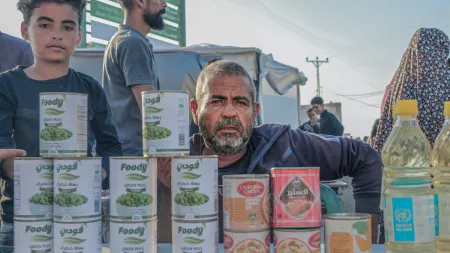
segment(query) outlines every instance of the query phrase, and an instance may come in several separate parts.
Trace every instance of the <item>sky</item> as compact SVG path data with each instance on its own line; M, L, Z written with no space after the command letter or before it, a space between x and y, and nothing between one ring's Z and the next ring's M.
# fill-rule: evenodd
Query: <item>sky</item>
M450 35L450 23L447 18L450 7L450 0L434 0L430 1L420 0L349 0L345 1L321 0L186 0L187 45L204 43L259 48L266 54L272 54L277 61L293 66L304 72L309 80L305 86L301 88L301 103L307 105L316 92L316 69L312 64L305 61L305 57L324 59L328 57L330 62L320 67L320 76L323 96L326 102L341 102L343 123L345 130L355 136L369 135L371 127L375 119L380 116L380 106L385 88L389 83L398 67L401 58L415 31L422 27L440 29ZM0 12L0 30L16 36L20 36L21 14L15 8L16 0L2 0ZM373 93L363 96L354 95Z

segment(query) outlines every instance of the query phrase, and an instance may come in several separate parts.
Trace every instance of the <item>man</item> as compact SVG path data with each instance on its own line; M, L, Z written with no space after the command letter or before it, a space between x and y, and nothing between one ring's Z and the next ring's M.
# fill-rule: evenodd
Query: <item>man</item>
M150 32L151 29L162 30L164 26L164 22L161 15L165 13L166 2L163 0L118 0L124 12L124 25L120 26L118 31L111 39L105 51L103 66L103 77L102 82L113 113L113 117L119 136L120 141L122 142L123 152L125 156L142 156L142 128L141 109L142 103L141 93L145 91L150 91L154 89L159 90L159 81L155 61L153 54L153 47L146 35Z
M342 136L344 131L344 128L340 121L338 120L334 114L327 111L324 107L324 101L322 97L314 97L311 101L311 105L317 114L320 115L320 134L326 135L337 136Z
M30 44L26 41L22 39L0 32L0 73L11 69L19 65L28 67L32 65L34 60L33 59L33 55Z
M320 133L320 125L317 118L317 114L315 113L313 108L309 108L307 111L307 116L311 120L301 125L300 128L301 130L318 134Z
M361 142L339 137L325 137L305 133L299 129L292 129L287 125L267 124L255 127L253 123L259 111L260 106L256 101L256 90L250 77L243 67L235 63L221 60L211 64L205 67L198 78L195 98L190 104L195 123L199 125L200 133L191 136L190 155L218 155L219 177L219 187L222 183L222 176L229 174L262 174L269 173L272 167L321 167L320 176L322 180L329 180L338 179L348 175L353 177L352 185L354 190L355 206L356 212L373 214L373 240L376 240L381 187L382 167L381 161L377 152L367 144ZM163 185L158 193L158 219L159 231L160 241L170 241L170 200L170 169L170 159L158 164L158 179ZM220 230L222 234L222 199L219 194L219 209ZM224 240L221 234L220 240Z

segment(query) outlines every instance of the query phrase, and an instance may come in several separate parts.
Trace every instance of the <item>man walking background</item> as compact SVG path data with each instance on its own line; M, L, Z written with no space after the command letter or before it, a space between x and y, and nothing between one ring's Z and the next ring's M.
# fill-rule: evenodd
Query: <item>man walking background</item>
M320 134L327 135L338 136L342 136L344 131L344 128L340 121L339 121L333 113L327 112L329 111L324 108L324 101L322 97L314 97L311 101L311 105L316 113L321 116L320 117Z

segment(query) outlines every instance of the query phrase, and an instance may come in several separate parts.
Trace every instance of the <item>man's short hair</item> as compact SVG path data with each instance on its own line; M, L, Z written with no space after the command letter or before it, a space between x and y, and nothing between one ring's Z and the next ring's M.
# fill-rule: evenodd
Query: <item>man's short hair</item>
M316 96L318 97L314 97L311 101L311 105L316 104L323 105L324 103L324 101L322 97Z
M225 60L217 60L213 59L211 63L207 64L200 74L197 80L196 89L196 97L197 103L201 103L205 92L205 88L208 83L212 80L221 75L234 76L242 76L249 80L249 84L250 98L253 103L256 103L256 89L250 76L244 67L234 62Z
M309 108L307 111L307 113L311 113L314 109L313 108Z
M122 3L123 7L127 9L128 10L132 10L134 5L134 0L119 0L119 4Z
M83 17L83 12L86 6L86 4L87 0L19 0L17 4L17 6L18 10L22 12L24 21L25 23L29 24L30 20L31 17L35 9L40 7L41 4L48 3L66 4L72 7L78 14L78 24L81 25Z

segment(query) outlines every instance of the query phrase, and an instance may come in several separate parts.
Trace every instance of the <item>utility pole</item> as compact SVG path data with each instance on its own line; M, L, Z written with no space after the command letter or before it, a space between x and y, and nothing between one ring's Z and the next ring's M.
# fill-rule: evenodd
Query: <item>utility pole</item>
M321 96L320 76L320 74L319 70L320 66L324 63L329 63L329 59L327 57L326 60L319 60L318 56L317 58L316 56L316 60L309 60L307 56L306 58L306 62L313 63L313 64L316 68L317 72L317 91L316 89L317 96Z

